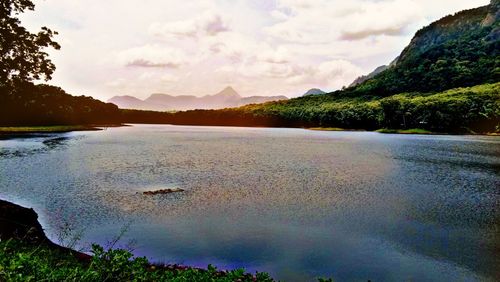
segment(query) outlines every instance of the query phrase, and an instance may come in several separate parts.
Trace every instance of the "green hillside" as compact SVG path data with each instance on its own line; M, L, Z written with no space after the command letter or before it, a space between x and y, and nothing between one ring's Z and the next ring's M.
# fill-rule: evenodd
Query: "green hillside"
M372 95L377 96L385 96L405 92L429 92L440 91L453 88L498 82L500 78L500 34L499 5L497 0L495 0L488 6L463 11L443 18L418 31L410 43L402 52L395 65L371 79L359 85L338 94L350 96Z

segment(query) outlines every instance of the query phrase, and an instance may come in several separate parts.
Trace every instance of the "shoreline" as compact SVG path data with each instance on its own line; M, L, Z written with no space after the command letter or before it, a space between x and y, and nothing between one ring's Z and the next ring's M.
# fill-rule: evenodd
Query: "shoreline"
M105 264L104 268L109 264L113 264L113 254L119 254L127 260L121 262L125 265L115 265L113 269L115 276L120 276L134 266L140 266L142 273L156 273L170 278L181 277L183 281L195 280L200 281L200 277L213 281L227 281L229 277L236 277L235 281L264 281L268 282L275 281L265 272L247 273L243 269L227 270L220 270L210 265L206 269L178 264L169 264L150 262L145 258L137 257L126 250L98 247L103 252L99 255L95 253L95 249L91 252L84 252L60 245L50 240L46 235L42 226L39 221L37 212L31 208L24 207L11 202L0 199L0 243L7 253L18 252L20 257L28 255L40 263L40 258L35 256L37 252L45 253L45 260L48 253L54 271L67 265L72 264L74 268L84 271L97 261ZM7 275L23 270L15 269L9 269ZM103 269L106 275L110 274L108 270ZM21 273L16 273L21 277ZM2 276L0 272L0 281Z
M79 125L59 125L37 126L0 126L0 135L5 135L3 136L37 133L63 133L79 131L99 131L104 130L109 127L120 127L133 126L133 124L150 124L148 123L122 123L120 124L101 124ZM434 132L419 128L407 129L391 129L383 128L375 130L355 129L350 129L335 127L289 127L292 128L299 128L314 131L348 132L374 132L384 134L424 135L449 135L464 136L468 135L473 136L500 136L500 132L486 133L472 133L474 132L463 133ZM157 124L153 123L156 125L192 126L204 126L208 127L212 126L223 127L232 127L234 126L220 125L187 125L159 123ZM237 126L235 127L250 128L254 126ZM266 126L257 128L281 128L279 127L267 127Z
M332 127L314 127L310 128L303 128L307 130L320 131L332 131L361 132L373 132L383 134L392 134L415 135L439 135L462 136L500 136L500 133L471 133L473 132L467 133L458 133L436 132L430 131L423 129L418 128L408 129L389 129L385 128L374 130L352 129L348 129Z
M24 134L37 133L64 133L76 131L99 131L103 130L108 127L118 127L127 126L124 124L92 124L90 125L61 125L39 126L0 126L0 135Z

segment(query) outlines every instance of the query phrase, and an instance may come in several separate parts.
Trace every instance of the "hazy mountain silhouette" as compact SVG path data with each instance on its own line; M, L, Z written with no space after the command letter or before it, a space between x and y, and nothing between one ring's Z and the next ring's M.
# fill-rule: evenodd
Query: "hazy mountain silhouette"
M236 107L250 104L267 102L281 100L287 100L288 98L284 96L260 96L242 97L231 87L227 87L216 94L199 97L191 95L181 95L177 96L158 93L153 94L144 101L132 96L115 96L107 101L114 104L120 108L127 109L154 110L159 111L181 110L204 109L219 109L231 107Z
M313 88L309 90L304 94L303 95L303 96L316 95L321 95L327 93L325 92L320 89L316 88Z

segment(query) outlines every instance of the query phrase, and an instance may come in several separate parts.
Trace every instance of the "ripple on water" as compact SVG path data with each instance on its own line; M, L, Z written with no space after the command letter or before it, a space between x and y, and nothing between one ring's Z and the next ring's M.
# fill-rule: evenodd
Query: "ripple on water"
M500 247L495 233L498 228L500 141L495 137L389 135L361 132L322 132L297 129L276 129L158 126L143 125L123 128L114 128L104 131L0 141L0 196L33 206L51 233L59 223L68 218L86 230L85 240L103 242L116 235L125 223L131 222L127 239L137 239L137 253L157 260L201 265L215 263L222 267L244 266L251 270L269 271L279 279L302 280L318 276L331 276L340 280L382 280L386 281L417 280L476 280L499 277L494 267L500 263L494 252ZM185 192L151 196L143 195L142 191L181 187Z

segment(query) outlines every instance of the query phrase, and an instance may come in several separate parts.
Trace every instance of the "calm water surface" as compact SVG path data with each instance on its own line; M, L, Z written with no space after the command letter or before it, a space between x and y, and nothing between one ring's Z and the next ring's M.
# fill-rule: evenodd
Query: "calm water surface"
M499 258L500 141L499 137L391 135L363 132L323 132L298 129L276 129L136 125L97 132L51 134L0 140L0 197L36 209L51 238L57 240L60 226L68 222L84 234L81 247L92 241L105 244L128 225L128 230L122 239L123 245L133 238L136 254L161 262L203 266L212 263L221 268L245 267L249 271L268 271L277 279L289 281L307 281L317 277L332 277L340 281L484 281L500 279ZM170 187L181 187L185 192L167 195L145 196L142 191Z

